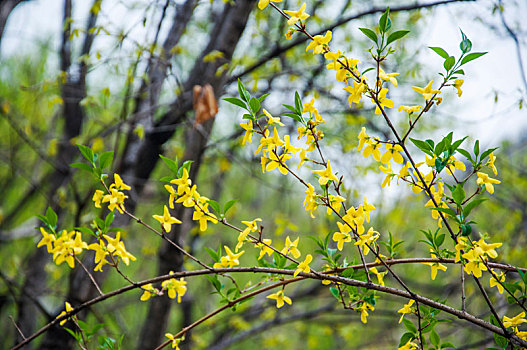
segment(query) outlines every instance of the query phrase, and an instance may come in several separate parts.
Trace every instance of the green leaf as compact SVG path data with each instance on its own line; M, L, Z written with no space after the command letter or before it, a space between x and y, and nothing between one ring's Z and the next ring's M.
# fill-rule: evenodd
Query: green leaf
M389 13L389 7L387 7L387 8L383 14L380 18L378 23L379 25L379 30L382 32L380 33L384 33L390 28L386 28L388 27Z
M461 205L461 204L465 198L465 192L463 188L463 184L461 183L459 184L457 184L453 192L452 193L453 198L456 204Z
M51 207L48 207L46 211L46 216L48 225L52 228L55 229L56 227L58 218L57 215Z
M106 217L105 220L105 227L110 227L113 222L114 218L114 212L112 211L110 211Z
M424 141L411 138L410 137L410 141L415 144L414 145L427 154L431 156L433 156L433 150L429 143Z
M479 148L479 140L476 140L475 143L473 151L474 149L474 153L476 157L476 159L479 154L480 149Z
M468 203L463 209L463 216L466 217L468 216L473 209L483 202L487 200L487 198L477 198L479 199L475 199Z
M470 224L462 224L461 227L462 232L461 233L462 236L465 237L469 236L472 232L472 228Z
M290 105L284 104L282 105L285 107L293 113L297 114L301 114L301 110L299 111L294 107Z
M429 209L434 210L442 212L449 215L453 217L457 216L456 215L455 211L449 208L444 208L441 207L437 208L431 208Z
M265 99L265 98L269 96L270 94L271 93L267 93L263 95L259 97L258 96L258 100L261 104Z
M218 276L213 276L207 275L206 277L212 284L218 293L221 293L223 286L217 277Z
M469 152L463 149L457 149L456 151L464 156L469 160L472 161L472 158Z
M303 109L303 105L300 96L296 90L295 93L295 107L296 111L298 114L302 114Z
M251 97L249 102L249 106L251 110L254 114L257 114L259 111L261 107L259 100L254 97Z
M177 160L172 160L160 154L159 156L171 171L176 175L178 175L179 169L177 158L175 159Z
M443 244L445 238L445 234L441 234L435 237L435 244L438 248L439 247Z
M114 155L114 151L108 151L103 153L102 153L99 159L99 167L102 169L109 168L112 164Z
M460 66L465 64L482 56L486 54L488 52L479 52L475 53L471 53L464 57L461 62L460 65Z
M368 72L376 69L372 67L366 69L360 74L363 75Z
M416 334L417 330L416 326L409 320L408 320L405 318L403 318L403 322L406 329L413 334Z
M217 253L217 252L209 248L205 247L204 248L211 257L215 262L219 262L220 258L220 257Z
M482 161L491 153L497 149L498 149L497 146L496 148L492 148L485 151L481 154L480 161Z
M84 170L90 173L93 173L93 167L85 163L74 163L70 164L70 167L78 168L79 169Z
M454 66L455 62L455 57L453 56L449 56L444 62L444 68L448 71Z
M450 148L451 155L453 155L455 152L468 136L467 136L463 138L454 142Z
M364 34L377 45L378 43L378 39L376 34L373 30L366 28L359 28L363 34Z
M302 119L299 115L292 113L286 113L282 114L282 116L286 116L291 118L303 124L304 124Z
M218 202L210 199L209 198L208 203L213 209L214 209L216 213L221 214L221 208Z
M405 344L414 339L415 339L415 335L411 333L407 332L401 336L399 346L400 347L404 346Z
M452 73L455 74L465 75L465 74L464 70L460 69L457 70Z
M472 47L472 43L471 42L461 29L460 29L462 36L462 40L459 45L461 50L464 53L469 53Z
M250 95L244 86L240 79L238 79L238 89L239 95L243 101L248 102L250 102L249 101L251 97Z
M86 159L92 164L94 164L95 159L94 156L92 149L84 145L78 144L77 145L81 153L84 157Z
M443 49L439 47L428 47L431 49L440 56L445 59L445 60L449 58L449 54Z
M431 343L437 348L440 342L440 337L436 331L434 330L432 330L429 337Z
M400 39L409 33L411 31L405 30L401 30L393 32L389 35L387 41L386 45L388 45L393 42Z
M229 209L230 211L230 209L237 201L237 199L235 199L228 201L224 206L223 213L226 214Z
M178 177L181 177L183 173L182 170L185 169L190 173L190 169L191 165L194 161L190 160L188 160L184 162L181 167L178 171Z
M332 285L329 289L332 295L338 300L340 300L340 296L338 288L337 288L333 286Z
M437 172L440 173L446 166L448 161L447 159L443 160L442 159L438 157L437 159L436 157L434 164L435 162L435 167Z
M246 105L243 101L238 98L228 97L230 98L223 98L222 100L226 101L227 102L240 107L244 109L247 109Z

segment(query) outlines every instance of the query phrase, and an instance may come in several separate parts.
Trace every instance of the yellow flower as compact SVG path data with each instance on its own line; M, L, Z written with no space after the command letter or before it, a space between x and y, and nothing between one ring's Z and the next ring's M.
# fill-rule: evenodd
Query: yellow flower
M433 80L432 80L423 88L422 88L414 86L411 88L415 91L421 94L425 100L429 100L433 97L432 96L436 94L440 94L441 92L440 90L432 89L431 85L432 87Z
M168 294L169 298L174 299L177 295L177 302L180 303L181 301L181 297L186 293L187 289L186 284L188 283L183 279L185 278L181 277L180 280L178 280L174 278L169 279L162 282L162 287L166 289L167 289ZM173 274L173 270L172 272L171 270L169 274Z
M285 10L283 11L291 17L288 20L288 25L293 25L298 21L307 19L310 15L306 13L305 14L306 4L304 2L298 11L295 11Z
M382 88L380 92L378 97L378 101L379 105L378 106L373 98L372 97L372 102L376 104L376 107L375 114L380 114L382 113L380 107L385 108L394 108L394 102L386 97L387 92L390 91L386 88Z
M399 112L404 111L408 112L410 114L419 112L419 110L423 107L418 105L413 106L409 106L401 105L398 109Z
M361 151L364 145L370 138L367 134L365 130L366 130L365 127L362 127L361 131L358 136L359 142L357 149L357 151Z
M166 333L165 336L166 337L171 341L172 348L176 348L176 350L180 350L179 345L184 339L184 337L179 338L175 338L175 336L174 335L170 333ZM281 0L272 0L275 1L283 1ZM269 2L269 0L266 1ZM262 1L264 0L260 0Z
M320 185L324 186L325 185L330 181L334 181L338 182L338 178L332 173L330 164L330 160L328 160L328 162L327 166L325 170L312 170L312 172L320 176L318 181Z
M396 78L394 78L400 74L398 73L390 73L388 74L384 72L382 68L379 68L379 79L381 79L385 81L390 81L396 88L398 84Z
M489 283L491 288L496 286L500 294L502 294L504 290L504 289L501 283L499 282L505 282L505 275L502 271L500 274L498 274L493 271L497 278L493 277L490 278Z
M386 186L390 186L392 177L398 175L392 171L391 167L391 163L389 163L388 162L387 167L381 166L379 166L379 168L382 172L386 174L386 176L381 185L381 188L384 188Z
M344 243L349 242L351 242L351 237L349 233L351 229L348 225L337 222L338 228L339 226L339 231L334 233L332 237L333 241L337 242L337 246L338 250L342 250L343 248Z
M462 94L461 86L463 85L464 81L463 79L456 79L453 85L457 90L457 94L459 98Z
M477 172L478 179L477 180L477 184L480 185L485 185L486 190L491 194L495 193L494 192L494 189L493 184L499 184L502 182L501 181L491 178L485 173L479 172Z
M364 255L368 254L370 250L369 246L371 246L379 237L379 233L373 230L373 228L370 228L367 233L359 236L357 241L354 245L360 246L362 248Z
M408 342L404 345L398 348L398 350L414 350L418 349L418 345L413 342L410 341L412 340L408 340Z
M161 223L163 228L166 233L170 232L172 224L181 224L181 221L174 217L170 216L170 213L166 205L164 207L164 214L163 216L157 215L153 215L154 219L155 219Z
M265 170L269 172L277 168L283 175L287 175L289 171L288 170L285 163L285 162L293 157L289 154L282 154L278 157L274 151L269 153L269 159L268 157L269 162L266 165L266 166Z
M290 305L292 304L292 303L291 299L283 294L283 290L281 290L276 293L270 295L265 298L277 300L276 301L276 306L277 308L281 308L284 304L284 302Z
M367 202L367 198L365 195L364 200L364 201L362 205L363 211L365 215L366 220L369 224L370 220L370 216L369 212L372 211L376 210L375 206Z
M283 0L259 0L258 7L261 10L265 9L269 4L271 2L279 3Z
M494 163L496 159L496 156L493 155L493 153L490 153L489 158L489 160L486 165L490 168L491 168L495 176L496 175L498 174L497 169Z
M401 154L399 152L403 151L403 148L398 144L387 143L386 146L386 151L381 158L381 162L385 164L390 162L392 158L395 162L400 164L403 163L403 158Z
M381 145L377 138L374 139L370 138L370 139L366 141L366 146L363 150L362 155L366 158L372 155L376 161L380 161L381 157L380 150Z
M263 113L268 117L268 125L271 125L275 123L281 126L285 126L284 125L281 121L279 117L274 117L265 109L263 109Z
M297 247L297 246L299 242L299 236L295 241L291 241L289 236L287 236L286 239L285 245L281 252L282 254L286 255L290 252L295 259L299 258L301 254Z
M332 37L332 32L328 30L324 36L320 35L316 35L306 48L306 51L313 50L313 54L319 54L323 53L325 48L326 48L328 43L331 41Z
M143 286L142 285L142 290L143 288L144 292L140 298L141 301L147 301L153 295L157 294L157 290L155 289L151 283L150 283Z
M384 275L388 274L387 273L387 271L383 272L379 272L376 267L373 267L368 270L370 271L376 275L378 282L379 285L383 286L385 285L383 279Z
M408 303L404 305L404 307L398 310L399 311L397 312L402 314L399 320L399 323L401 323L405 315L405 314L409 314L413 312L413 311L411 308L415 301L414 299L411 299Z
M448 268L444 265L440 263L436 262L432 263L423 263L421 264L427 265L431 267L431 276L432 280L435 280L437 273L438 270L446 271L447 269Z
M45 245L46 245L48 253L51 253L53 248L53 247L52 243L55 241L55 237L54 234L51 234L46 231L43 227L38 228L40 229L41 233L43 236L42 240L37 244L37 248L42 246Z
M258 258L258 260L259 260L265 256L265 254L272 256L272 255L274 251L270 246L272 242L272 240L270 239L263 239L261 243L254 244L256 245L254 246L260 249L260 254Z
M118 190L130 190L131 188L131 187L125 184L122 180L120 176L116 173L114 175L114 185L113 183L110 187L110 189L115 188Z
M101 208L101 200L103 199L104 193L104 192L100 190L96 190L92 198L93 201L95 202L94 205L97 208Z
M374 311L373 310L375 309L374 306L364 301L363 301L360 307L358 307L359 312L360 310L361 316L361 322L365 324L367 323L367 316L369 315L368 310Z
M59 318L73 311L73 308L69 302L65 302L65 311L63 311L56 317ZM65 319L61 321L60 321L59 325L62 326L67 322L68 318Z
M348 97L348 101L350 108L352 103L359 103L366 88L366 86L363 82L358 83L355 81L353 81L353 88L352 86L348 86L344 88L343 89L351 95Z
M316 201L317 196L314 187L310 184L308 184L308 187L305 192L306 196L304 201L303 204L305 206L305 210L310 212L310 217L314 218L313 212L317 209L318 205Z
M253 124L251 120L248 120L247 123L242 123L238 124L245 130L245 133L242 141L242 145L245 145L247 142L252 143Z
M516 327L521 324L527 322L527 319L524 318L526 314L524 313L526 312L522 312L516 316L512 318L506 317L508 316L503 316L503 323L504 327L508 328L511 327Z
M294 277L295 277L301 272L309 273L311 270L309 266L309 264L312 260L312 256L309 254L308 254L303 262L300 263L294 273Z

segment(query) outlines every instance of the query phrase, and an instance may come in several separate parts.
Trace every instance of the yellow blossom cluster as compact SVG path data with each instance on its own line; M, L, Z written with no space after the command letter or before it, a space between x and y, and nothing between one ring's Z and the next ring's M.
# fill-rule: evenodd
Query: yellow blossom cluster
M94 243L87 246L91 249L95 251L95 263L97 264L93 271L102 271L102 267L106 264L116 264L119 258L128 266L130 260L134 261L137 259L126 250L124 243L120 239L121 233L122 232L118 231L115 238L105 234L101 236L103 236L107 243L100 237L98 243ZM111 255L111 263L105 258Z
M77 231L72 231L62 230L60 234L57 238L54 233L51 233L40 226L40 230L43 237L37 245L39 247L46 245L48 253L53 253L53 260L58 266L64 262L68 264L70 268L74 268L75 264L75 256L81 254L83 250L88 249L87 243L83 241L81 233Z
M100 190L96 190L92 198L94 202L95 207L101 208L101 203L108 203L108 208L111 212L116 208L122 215L124 208L125 210L124 203L125 199L128 198L122 191L131 189L130 186L126 185L118 174L114 174L114 183L110 185L108 189L110 193L106 194Z
M456 251L455 262L461 261L461 257L465 259L464 270L469 274L471 274L478 278L482 276L482 271L487 271L487 268L484 263L490 258L495 259L498 255L495 249L500 247L503 243L486 243L483 238L477 241L471 241L470 243L466 237L459 237L455 249Z
M192 181L189 177L188 169L184 166L181 171L181 176L170 181L170 185L164 185L169 194L168 204L170 209L174 209L174 203L181 203L183 206L194 209L192 219L198 222L200 231L205 231L207 228L207 223L211 222L215 224L218 222L217 217L209 211L209 198L200 195L196 189L196 184L192 185ZM160 222L163 228L164 232L170 232L172 224L181 224L180 220L170 215L170 211L165 204L163 215L152 215L156 220ZM177 185L177 190L172 186L173 185Z
M215 268L231 268L240 264L238 259L239 259L244 252L244 251L235 254L226 246L224 246L225 251L227 255L221 257L219 262L217 262L212 266Z
M170 299L173 299L177 297L177 302L180 303L181 301L181 297L184 296L187 290L186 284L187 283L182 276L179 280L173 278L166 280L161 283L162 290L159 290L150 283L142 286L143 293L140 298L141 301L145 301L149 300L152 296L157 295L162 295L162 291L166 291ZM172 275L175 273L171 270L168 275Z

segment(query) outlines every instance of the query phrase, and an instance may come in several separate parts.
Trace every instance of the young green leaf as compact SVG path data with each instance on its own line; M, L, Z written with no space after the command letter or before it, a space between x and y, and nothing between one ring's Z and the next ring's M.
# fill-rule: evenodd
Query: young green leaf
M238 79L238 89L239 95L243 101L247 102L249 101L251 97L250 95L244 86L240 79Z
M93 165L94 165L95 157L94 159L94 154L91 148L88 147L80 144L77 144L78 147L81 153L84 157L87 160Z
M455 62L455 57L453 56L449 56L444 62L444 68L448 71L454 66Z
M259 100L254 97L251 97L249 101L249 106L251 110L254 114L257 114L259 111L261 107Z
M359 28L363 34L364 34L377 45L378 43L378 39L376 34L373 30L366 28Z
M175 159L177 160L172 160L160 154L159 156L171 171L176 175L178 175L179 168L177 158Z
M439 47L428 47L431 49L440 56L445 59L445 60L449 58L449 54L443 49Z
M488 52L478 52L476 53L471 53L464 57L461 62L460 65L463 65L484 55Z
M380 33L385 33L389 28L388 29L389 11L389 7L387 7L387 8L379 20L379 30L382 32ZM391 24L390 25L391 27Z
M386 45L388 45L393 42L400 39L409 33L411 31L405 30L399 30L401 31L396 31L392 33L389 35L387 40Z
M109 168L112 164L114 155L114 151L108 151L103 153L102 153L99 159L99 167L102 169Z
M238 98L230 97L221 99L227 102L245 109L247 109L246 104L241 100Z

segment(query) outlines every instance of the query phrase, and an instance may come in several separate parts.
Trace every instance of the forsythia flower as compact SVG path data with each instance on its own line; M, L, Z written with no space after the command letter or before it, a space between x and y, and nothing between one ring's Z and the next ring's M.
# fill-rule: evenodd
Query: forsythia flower
M493 171L494 175L497 175L497 169L495 165L494 166L495 159L496 161L496 156L493 155L493 153L490 153L489 156L489 160L486 165Z
M436 262L432 263L423 263L421 264L427 265L431 267L431 276L432 280L435 280L437 273L438 270L446 271L447 269L448 268L444 265L440 263ZM435 256L436 255L432 256L435 257Z
M399 75L399 73L390 73L388 74L384 72L382 68L379 68L379 79L381 79L385 81L389 81L388 80L396 87L398 86L397 81L395 77Z
M368 310L374 311L374 306L364 301L363 301L360 307L358 307L359 312L360 310L361 316L361 322L365 324L367 323L367 316L369 315Z
M464 81L463 79L456 79L453 85L457 90L457 93L458 97L461 97L462 93L461 86L463 85Z
M277 300L276 301L276 306L277 308L281 308L284 304L284 302L290 305L292 304L292 303L291 299L283 294L283 290L281 290L276 293L270 295L265 298Z
M277 3L283 1L281 0L259 0L258 7L261 10L265 9L269 4L270 2L274 2Z
M327 168L324 170L312 170L312 172L320 176L318 181L320 185L325 186L330 180L338 182L338 178L332 173L331 169L330 160L328 160Z
M411 308L415 301L414 299L411 299L408 303L404 305L404 307L398 310L399 311L397 312L402 314L399 320L399 323L401 323L405 315L405 314L409 314L413 312Z
M415 91L421 94L425 100L430 100L434 94L440 94L441 92L440 90L432 89L433 80L432 80L423 88L422 88L414 86L411 88Z
M227 254L227 256L223 256L220 258L220 262L215 263L212 268L230 268L239 265L239 258L244 252L245 251L238 252L240 253L234 254L227 246L223 246Z
M268 125L271 125L275 123L281 126L285 126L284 125L281 121L279 117L274 117L265 109L263 109L263 113L268 117Z
M92 198L92 199L95 203L94 204L96 208L101 208L101 202L103 198L104 194L104 192L100 190L96 190Z
M403 163L403 158L401 154L399 152L403 151L403 148L398 144L387 143L386 146L386 151L381 158L381 162L385 164L389 162L392 158L396 163L402 164L400 163Z
M179 338L175 338L175 336L174 335L170 333L166 333L165 336L166 337L171 341L172 348L176 348L176 350L180 350L179 345L184 339L184 337ZM283 1L281 0L272 0L275 1ZM269 0L266 1L269 2ZM259 0L262 1L264 0Z
M174 299L177 295L177 302L180 303L181 301L181 297L186 293L187 289L186 284L188 283L184 280L183 276L180 280L173 278L162 282L162 287L167 290L169 298ZM171 270L169 274L173 274L173 270L172 272Z
M348 225L337 222L338 228L339 226L339 231L334 233L332 237L333 241L337 242L337 246L338 250L342 250L343 248L344 243L349 242L351 242L351 237L349 233L351 229Z
M295 241L291 241L289 236L287 236L286 239L285 245L281 252L282 254L286 255L290 252L295 259L299 258L301 254L297 247L297 246L299 242L299 236Z
M303 262L300 263L294 273L294 277L295 277L301 272L309 273L311 270L309 266L309 264L312 260L312 258L311 254L308 254Z
M494 192L494 189L493 184L499 184L502 182L501 181L491 178L485 173L479 172L477 172L478 179L477 180L477 184L480 185L485 185L486 190L491 194L495 193Z
M107 247L107 251L112 254L121 258L126 265L129 265L130 260L134 261L136 260L135 256L134 256L127 251L124 244L120 239L121 232L118 231L115 238L107 235L102 236L108 241Z
M161 223L163 228L166 233L170 232L172 224L181 224L182 222L176 218L171 216L169 211L166 205L164 207L164 214L163 216L157 215L153 215L154 219L155 219Z
M527 319L525 319L525 312L522 312L516 316L512 318L506 317L508 316L503 316L503 323L504 327L508 328L511 327L516 327L521 324L527 322Z
M245 133L242 141L242 145L245 145L247 142L252 143L253 124L251 120L248 120L247 123L242 123L238 124L245 130Z
M243 243L247 241L247 237L249 233L254 232L258 230L258 226L257 222L261 222L262 220L261 218L257 218L252 221L243 221L241 222L247 226L239 235L238 238L238 242L235 248L235 251L238 252L238 251L243 245Z
M259 260L265 256L265 254L272 256L272 255L274 251L270 246L272 242L272 240L270 239L264 239L263 238L262 243L259 243L255 244L256 247L260 249L260 254L258 258L258 260Z
M388 274L387 273L387 271L383 272L379 272L376 267L373 267L368 270L370 271L376 275L378 282L379 285L383 286L385 285L383 279L384 275Z
M362 153L363 157L367 158L371 155L374 155L373 156L376 161L380 161L381 157L380 150L381 145L377 138L374 139L370 138L370 139L366 141L366 146L363 150Z
M291 17L288 20L288 25L293 25L298 21L307 19L310 15L306 13L305 14L306 4L304 2L298 11L295 11L285 10L283 11Z
M305 190L306 196L303 205L305 206L305 210L310 212L310 217L314 218L313 212L317 209L318 205L316 201L317 196L314 187L310 184L308 184L308 187L306 191Z
M328 30L324 36L320 35L316 35L306 48L306 51L313 50L313 54L319 54L323 53L325 48L332 38L332 32Z
M360 246L362 248L364 255L368 254L370 250L369 246L371 246L379 237L379 233L373 230L373 228L370 228L367 233L359 236L357 241L354 245Z
M412 340L408 340L408 342L404 345L398 348L398 350L414 350L418 349L418 345L413 342L410 341Z
M378 106L373 98L372 97L372 102L376 104L376 107L375 114L380 114L382 113L380 107L385 108L394 108L394 102L386 97L386 95L389 90L386 88L382 88L379 94L377 100L378 98Z
M362 97L362 95L366 88L366 86L361 80L360 84L355 81L353 81L353 88L352 86L348 86L344 88L343 89L351 95L348 97L348 101L350 108L352 103L359 103Z
M357 151L361 151L365 143L370 140L370 137L367 135L365 127L362 127L361 131L358 136L359 142L358 146L357 147Z
M365 195L364 200L364 201L362 205L363 211L365 215L366 220L369 224L370 220L370 216L369 212L372 211L376 210L375 206L367 202L367 198Z
M65 302L65 311L63 311L56 317L59 318L67 314L72 311L73 311L73 308L69 302ZM66 323L68 319L67 318L61 321L60 321L59 325L62 326Z
M408 112L410 114L419 112L419 110L423 107L418 105L413 106L409 106L401 105L398 109L399 112L404 111Z
M142 285L142 290L143 288L144 292L140 298L141 301L147 301L153 295L157 294L157 290L155 289L151 283L150 283L143 286Z
M37 248L42 247L40 246L46 245L48 253L52 253L53 246L52 244L56 239L53 233L48 233L43 227L39 227L40 231L43 236L42 240L37 244Z
M502 271L500 274L498 274L493 271L497 278L497 280L494 276L490 278L489 283L491 288L496 286L500 294L502 294L504 290L504 289L501 283L499 282L505 282L505 275Z

